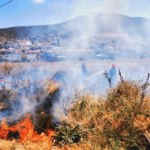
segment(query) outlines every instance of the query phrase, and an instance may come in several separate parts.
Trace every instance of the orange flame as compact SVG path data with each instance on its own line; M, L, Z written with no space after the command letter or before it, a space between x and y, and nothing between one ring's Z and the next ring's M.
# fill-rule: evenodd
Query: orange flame
M38 131L34 131L34 127L30 118L30 117L29 115L26 119L21 121L22 122L18 124L11 127L7 126L5 120L2 122L0 132L0 138L3 139L9 139L8 135L9 131L16 132L14 131L18 131L18 132L20 136L19 142L31 141L34 142L44 142L42 141L47 140L52 143L51 138L52 137L54 132L53 131L48 129L47 128L46 133L47 134L43 133L39 135L37 132Z

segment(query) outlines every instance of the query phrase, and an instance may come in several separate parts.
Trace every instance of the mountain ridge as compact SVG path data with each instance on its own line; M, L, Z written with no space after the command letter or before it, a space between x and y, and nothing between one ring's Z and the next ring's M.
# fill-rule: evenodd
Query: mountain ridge
M112 13L103 13L97 12L95 13L90 13L83 15L73 18L70 19L62 22L52 24L48 24L34 25L29 25L15 26L3 28L0 28L0 30L13 28L26 27L31 27L36 26L34 27L41 26L51 26L61 24L66 23L73 20L78 18L87 16L93 14L93 15L96 14L96 15L99 14L108 14L109 16L109 14L121 16L127 17L131 18L140 19L150 20L150 19L143 17L134 17L122 14Z
M35 36L39 36L42 34L46 35L47 34L54 33L56 34L61 32L61 34L66 35L71 35L75 34L78 35L83 34L88 32L89 34L102 33L126 33L130 35L146 36L146 38L149 34L148 26L150 25L150 19L143 18L141 17L130 17L125 15L109 13L90 13L90 14L77 17L64 22L50 25L41 25L21 26L5 28L0 29L0 36L5 36L6 33L9 38L8 34L10 34L10 37L17 38L25 38ZM12 33L13 36L11 36Z

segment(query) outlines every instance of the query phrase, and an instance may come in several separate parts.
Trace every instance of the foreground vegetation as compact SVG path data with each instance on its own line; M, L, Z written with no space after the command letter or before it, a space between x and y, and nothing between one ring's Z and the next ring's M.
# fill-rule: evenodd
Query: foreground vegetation
M6 140L0 140L1 142L0 148L15 149L38 149L39 147L44 150L45 149L54 149L71 150L69 149L102 150L148 150L150 147L150 98L148 94L146 94L146 83L142 86L136 82L128 81L124 81L119 83L116 87L108 91L105 99L100 96L94 96L87 94L79 94L76 98L70 109L68 111L66 116L62 118L62 125L56 128L55 127L54 136L49 140L45 140L41 142L32 142L31 140L27 141L20 142L16 140L11 141ZM43 132L40 136L44 136Z
M16 149L20 150L35 149L39 149L46 150L51 149L58 150L56 149L69 150L83 149L88 150L150 150L150 97L148 93L149 82L148 82L150 74L149 73L147 79L144 84L140 84L140 82L128 81L124 81L123 77L121 76L121 72L119 72L121 81L115 87L110 89L107 93L105 97L101 97L101 95L91 95L88 93L79 92L69 109L67 111L66 116L62 116L62 123L59 127L51 123L51 117L46 114L42 108L38 109L38 113L35 120L34 116L31 115L31 118L28 118L28 122L24 119L25 122L19 123L16 125L11 127L5 126L1 122L0 139L0 149ZM10 74L15 77L20 73L22 68L19 68L13 75L13 66L6 63L1 68L1 74L6 77ZM48 87L45 87L47 94L52 93L58 90L58 87L54 88L54 85L48 84ZM23 135L21 131L25 131L25 124L27 129L31 128L27 130L28 135ZM23 136L22 141L18 136ZM14 137L17 135L18 139ZM2 96L1 99L2 102Z
M100 96L96 97L92 96L88 94L83 94L79 96L73 104L71 108L68 110L67 117L62 118L64 123L60 128L59 132L57 136L57 141L61 141L63 144L67 144L77 142L87 142L92 145L92 149L101 150L120 150L126 149L130 150L135 149L149 149L150 147L150 103L150 99L149 95L146 95L146 86L148 85L147 81L141 88L140 84L130 81L121 81L116 87L110 90L105 98L101 98Z

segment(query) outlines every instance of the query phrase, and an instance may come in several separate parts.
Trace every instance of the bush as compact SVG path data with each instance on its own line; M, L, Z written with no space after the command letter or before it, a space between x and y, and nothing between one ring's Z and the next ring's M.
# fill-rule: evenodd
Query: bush
M150 98L147 94L143 96L143 91L142 87L138 84L134 82L129 81L125 81L119 83L116 87L109 91L108 92L106 98L103 100L100 96L96 98L88 94L84 94L78 98L78 99L72 106L68 111L67 117L63 119L64 123L68 124L70 128L74 128L77 126L79 127L79 131L82 133L81 138L82 141L90 142L94 149L112 149L116 150L125 149L130 149L134 148L139 149L145 149L149 147L150 135L149 128L150 130Z

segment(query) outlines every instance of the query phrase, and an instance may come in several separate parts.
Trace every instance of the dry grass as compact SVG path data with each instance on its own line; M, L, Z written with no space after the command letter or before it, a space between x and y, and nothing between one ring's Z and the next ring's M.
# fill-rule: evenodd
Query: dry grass
M18 142L15 140L11 141L5 140L0 140L0 149L3 150L41 150L39 149L43 150L47 150L52 149L52 147L51 142L50 144L48 140L43 141L45 142L34 143L30 141L22 142L23 143Z
M79 126L79 130L82 131L82 140L90 142L94 149L124 149L133 147L133 146L145 149L147 147L150 145L149 141L150 137L150 99L149 95L145 96L143 100L141 99L142 95L142 88L137 83L133 82L125 81L124 83L120 82L116 87L109 91L107 96L104 100L101 97L95 98L91 95L85 94L78 99L72 106L68 111L67 117L62 119L65 123L69 124L70 128L74 127Z
M24 143L17 142L16 140L11 141L5 140L0 140L0 150L91 150L92 148L93 147L88 144L73 144L69 146L67 145L62 147L52 146L47 140L43 142L39 143L33 143L29 141L28 141Z

